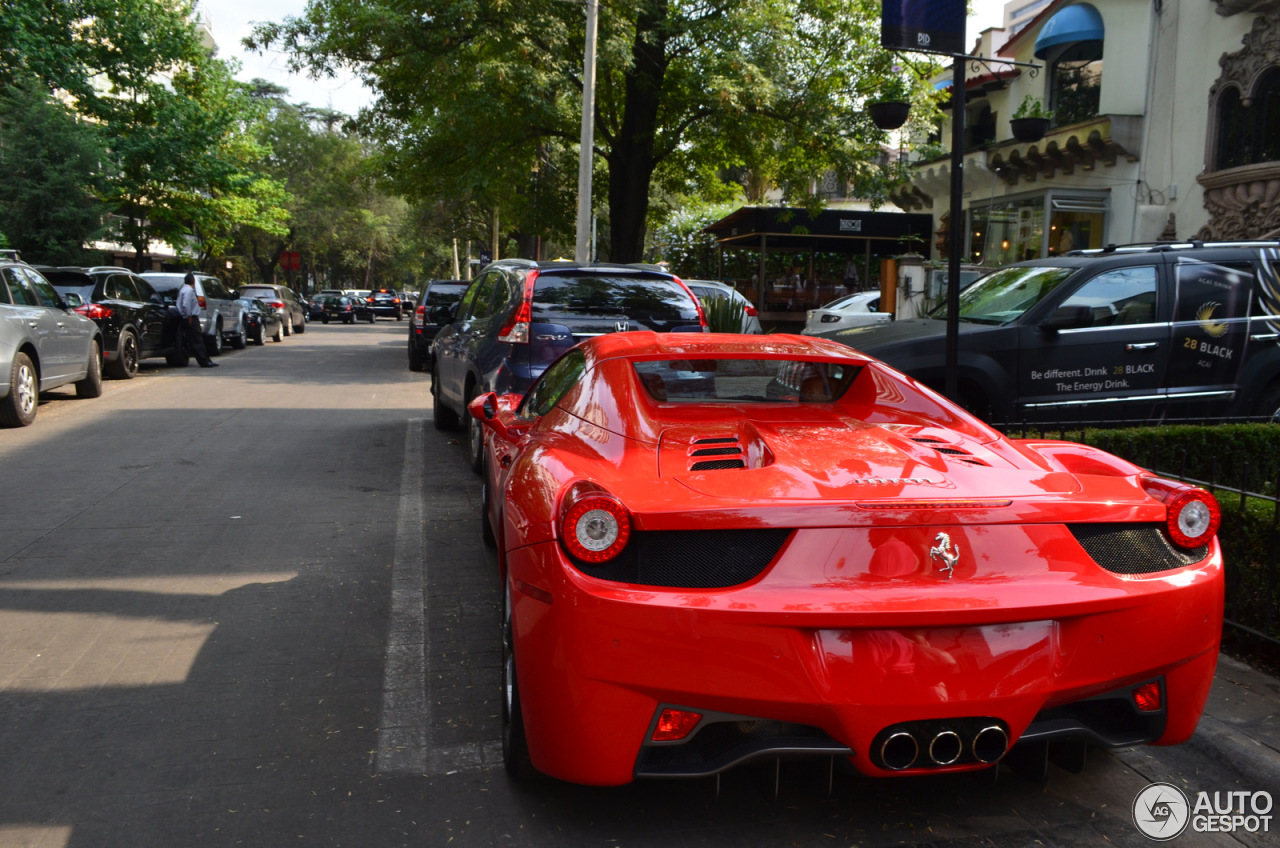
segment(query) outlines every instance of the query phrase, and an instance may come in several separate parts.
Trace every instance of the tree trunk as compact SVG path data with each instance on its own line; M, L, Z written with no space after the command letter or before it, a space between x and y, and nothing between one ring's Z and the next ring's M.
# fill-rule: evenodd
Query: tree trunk
M668 9L667 0L652 0L639 12L633 46L633 65L626 77L623 119L609 157L610 262L637 262L643 259L650 185L655 165L653 158L657 121L668 58L666 53L667 35L665 25Z

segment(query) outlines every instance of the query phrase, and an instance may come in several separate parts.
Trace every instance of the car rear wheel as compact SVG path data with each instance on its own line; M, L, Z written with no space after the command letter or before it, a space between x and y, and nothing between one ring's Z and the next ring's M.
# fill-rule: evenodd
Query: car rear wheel
M469 414L466 416L468 433L467 446L467 454L468 462L472 471L478 475L483 471L484 450L484 427L478 419ZM467 406L478 395L478 391L474 388L467 394Z
M87 373L83 379L75 383L77 397L84 398L96 398L102 395L102 364L101 353L98 341L94 339L91 343L87 364Z
M231 339L231 345L233 349L241 350L246 348L247 344L247 332L242 315L238 327L238 331Z
M441 399L438 389L439 381L438 371L433 370L432 377L433 423L436 429L443 430L456 430L459 424L459 419L456 413L445 405Z
M284 338L283 328L283 324L277 324L275 332L273 336L273 341L278 343L283 342Z
M129 329L123 329L118 340L117 355L115 361L109 364L109 376L116 379L126 380L134 377L138 371L140 357L138 339L135 333Z
M329 323L329 319L328 315L322 315L321 318L323 324L327 324Z
M523 720L514 655L513 634L511 615L510 587L509 582L504 588L504 614L502 640L503 684L502 721L502 741L504 765L509 775L519 780L536 779L540 774L531 762Z
M254 342L256 345L261 346L265 344L265 331L262 325L260 323L255 330L254 338Z
M293 326L293 331L298 334L304 333L306 329L306 322L305 318L298 324Z
M218 356L222 355L224 349L223 345L224 343L220 324L215 330L212 336L206 336L204 339L207 353L211 356Z
M371 310L368 315L368 322L371 324L375 323L376 319L376 316Z
M11 368L9 394L0 399L0 421L4 426L13 427L27 426L33 422L36 416L39 390L37 373L31 360L26 354L20 352L15 355Z

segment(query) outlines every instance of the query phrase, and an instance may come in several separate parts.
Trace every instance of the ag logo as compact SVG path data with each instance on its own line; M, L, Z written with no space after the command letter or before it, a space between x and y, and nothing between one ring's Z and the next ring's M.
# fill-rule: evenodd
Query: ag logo
M1228 328L1226 322L1214 320L1214 313L1222 304L1211 301L1205 303L1197 310L1196 319L1203 331L1212 338L1220 338L1226 334Z
M1167 783L1154 783L1139 792L1133 803L1132 813L1135 824L1144 835L1155 841L1168 841L1182 834L1190 821L1190 808L1185 794L1177 787Z

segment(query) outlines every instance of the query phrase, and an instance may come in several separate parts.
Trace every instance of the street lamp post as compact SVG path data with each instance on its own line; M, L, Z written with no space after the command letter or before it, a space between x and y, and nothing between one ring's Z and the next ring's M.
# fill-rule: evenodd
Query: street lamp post
M592 188L594 109L596 66L596 39L598 23L598 0L586 0L587 11L584 59L578 197L575 259L579 262L590 261L590 243Z

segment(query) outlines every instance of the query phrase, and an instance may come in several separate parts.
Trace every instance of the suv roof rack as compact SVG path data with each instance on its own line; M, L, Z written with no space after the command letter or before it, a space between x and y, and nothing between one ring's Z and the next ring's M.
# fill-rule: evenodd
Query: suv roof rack
M0 258L17 261L22 261L19 251L16 249L0 249Z

